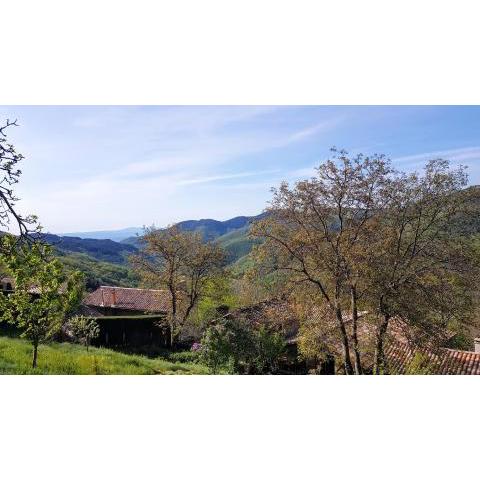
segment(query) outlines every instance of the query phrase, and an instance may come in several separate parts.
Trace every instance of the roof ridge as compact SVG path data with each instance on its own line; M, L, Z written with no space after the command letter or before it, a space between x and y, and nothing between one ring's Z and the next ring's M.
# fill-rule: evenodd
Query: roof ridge
M97 288L119 289L122 290L129 290L146 291L161 292L165 292L168 290L164 289L146 289L130 287L124 287L114 286L102 285Z

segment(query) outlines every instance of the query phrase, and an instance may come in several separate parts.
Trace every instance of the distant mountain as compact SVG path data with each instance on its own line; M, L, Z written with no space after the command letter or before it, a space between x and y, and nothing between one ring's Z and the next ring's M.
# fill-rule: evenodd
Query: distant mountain
M200 232L205 240L213 240L232 231L243 228L258 217L248 216L240 216L224 221L219 221L211 219L191 220L179 222L177 225L182 230Z
M247 256L251 251L254 245L258 244L259 242L248 237L250 224L248 224L243 227L229 232L215 239L216 242L225 250L228 264L232 264L234 263L243 257Z
M44 234L44 239L64 254L84 254L98 261L125 265L128 255L136 252L140 247L140 236L144 230L139 228L126 228L121 230L109 231L96 231L65 235ZM218 242L226 251L228 263L232 264L249 253L256 242L248 238L249 225L253 221L262 218L264 214L256 216L240 216L224 221L220 221L212 219L190 220L180 222L177 224L182 230L199 232L205 240Z
M83 253L97 260L118 264L126 264L127 256L136 252L138 249L134 246L117 242L107 239L83 239L79 237L60 236L46 233L42 235L43 240L50 244L63 253Z
M248 254L256 242L248 238L249 225L254 221L264 217L265 213L255 216L240 216L224 221L220 221L212 219L189 220L180 222L176 224L180 229L188 231L199 232L205 241L216 241L226 250L228 262L233 263L241 257ZM121 243L134 246L140 249L140 238L136 235L121 241Z
M143 228L135 227L126 228L117 230L109 230L99 231L81 232L67 233L57 234L60 236L72 237L76 237L84 239L107 239L119 242L125 239L139 235L143 233Z

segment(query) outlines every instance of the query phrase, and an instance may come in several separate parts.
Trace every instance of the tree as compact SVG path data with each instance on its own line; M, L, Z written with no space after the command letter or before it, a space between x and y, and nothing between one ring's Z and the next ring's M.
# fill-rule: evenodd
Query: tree
M167 289L170 295L170 302L168 316L168 322L170 330L170 343L173 348L183 327L189 319L194 309L206 294L210 282L221 273L225 259L224 251L217 245L211 242L203 242L200 234L180 230L176 225L163 230L158 230L153 228L147 229L142 239L144 249L137 255L131 257L131 261L135 270L143 280L145 284Z
M368 294L365 300L370 311L376 313L380 318L376 334L374 373L388 372L383 350L389 324L392 318L401 318L416 335L411 341L435 343L441 343L447 329L455 322L465 322L473 305L473 287L478 270L470 239L462 233L456 220L465 208L467 176L463 168L452 170L446 160L433 160L426 164L423 175L417 173L397 175L391 183L386 208L379 214L369 237L369 245L361 263L368 285Z
M64 274L62 266L53 256L51 247L38 242L18 244L15 238L11 236L5 236L2 241L4 246L1 258L14 279L14 292L7 296L1 296L2 319L16 325L21 331L21 336L30 340L33 346L32 367L36 369L39 344L53 338L60 330L66 316L71 313L78 304L82 296L83 280L81 274L75 273L68 277Z
M203 335L199 351L199 360L208 367L213 374L217 374L221 367L230 368L231 373L234 373L233 364L233 352L229 333L224 325L219 324L219 325L210 326Z
M98 337L100 330L97 322L94 318L78 315L71 318L68 323L69 328L74 336L82 342L86 347L88 352L90 343L94 339Z
M4 126L0 127L0 227L8 229L13 220L20 234L21 239L29 238L32 233L40 231L36 217L32 215L24 216L19 213L16 208L16 203L19 199L16 196L13 189L18 182L22 172L18 167L20 162L24 159L23 155L19 154L13 145L8 143L6 131L9 127L17 125L16 121L11 122L7 120Z
M279 361L285 350L285 343L281 334L264 325L257 326L240 316L221 318L212 323L206 331L201 341L200 354L200 360L205 364L216 374L221 366L233 373L277 373L279 365Z
M273 189L273 199L267 209L267 217L253 225L251 235L266 240L256 251L257 259L268 259L274 270L288 272L292 282L301 285L307 283L315 288L319 306L325 301L336 320L342 338L344 367L347 374L362 373L357 334L358 314L358 284L361 273L356 260L360 244L364 244L370 224L376 213L383 208L385 190L391 170L389 163L382 155L364 156L360 154L351 158L346 152L333 149L333 157L318 167L316 177L299 182L292 188L284 181L278 189ZM351 347L346 328L345 303L341 300L348 291L353 327L353 338L354 366L351 360Z
M423 174L404 174L393 170L383 155L349 157L346 152L334 150L334 157L317 168L317 177L299 182L292 188L285 182L276 189L266 217L252 227L252 234L265 240L255 253L258 261L265 263L273 270L289 273L289 280L310 295L309 302L314 302L315 321L324 322L323 329L310 324L302 332L302 343L310 356L312 347L328 334L333 320L340 338L345 373L363 374L362 355L358 337L359 313L362 308L374 320L375 334L374 357L374 373L386 372L384 346L391 318L402 320L408 327L413 341L441 344L453 323L465 323L473 303L472 287L478 271L475 267L470 238L462 234L458 219L464 208L466 196L464 189L467 179L463 167L453 171L446 160L428 161ZM307 342L305 335L313 333L317 338ZM329 349L320 348L319 356Z
M285 351L286 345L282 335L278 332L272 332L266 326L262 325L255 331L254 335L255 349L256 353L254 361L256 369L259 373L269 372L274 373L278 372L280 358Z

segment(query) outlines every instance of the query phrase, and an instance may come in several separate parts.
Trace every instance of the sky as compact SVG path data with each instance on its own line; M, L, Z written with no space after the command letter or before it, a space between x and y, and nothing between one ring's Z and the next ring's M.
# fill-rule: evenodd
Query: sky
M22 212L38 214L45 231L57 233L115 229L155 225L159 227L187 219L213 218L223 220L240 215L255 215L262 211L271 197L270 189L284 180L292 182L312 176L315 167L328 158L330 147L344 148L351 153L382 153L388 156L397 168L407 171L418 169L429 159L442 157L467 166L471 184L480 183L480 106L428 106L113 106L0 106L0 121L17 119L19 127L8 128L8 139L25 158L22 167L23 174L16 191L21 199L18 205Z

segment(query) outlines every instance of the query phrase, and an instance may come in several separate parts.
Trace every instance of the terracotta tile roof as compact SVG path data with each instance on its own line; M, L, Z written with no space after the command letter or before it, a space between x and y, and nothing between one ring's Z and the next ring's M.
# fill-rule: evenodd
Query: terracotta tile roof
M257 303L257 304L236 309L223 316L226 318L243 318L248 322L255 326L266 325L272 327L283 334L288 343L294 340L298 334L299 322L294 313L285 300L277 298Z
M424 373L443 375L480 375L480 353L441 348L436 351L416 348L406 343L398 342L393 342L386 348L385 353L391 373L397 374L414 373L409 371L409 367L412 363L417 355L425 360L425 367L428 371Z
M142 312L165 313L168 311L168 291L159 290L102 286L85 297L83 304L89 307L104 308L108 308L137 311Z
M480 375L480 353L442 348L435 348L435 345L444 345L455 333L447 331L437 337L432 341L423 339L423 347L415 346L411 339L413 331L405 322L398 318L393 318L390 323L386 340L385 353L391 374L415 373L411 371L412 360L417 360L416 355L420 354L425 363L422 367L426 369L430 374L449 375ZM228 313L226 317L244 316L248 321L259 324L272 322L280 326L288 343L293 344L298 342L299 321L287 302L282 299L273 299L247 307L238 309ZM358 326L358 335L364 361L367 366L373 364L373 349L375 337L375 325L366 318L368 312L359 312L359 317L363 319ZM338 327L335 320L321 317L321 311L313 311L310 318L314 322L322 323L325 327L322 337L330 352L335 355L342 356L342 346L338 332ZM348 335L351 340L352 332L352 319L346 314L344 320Z

